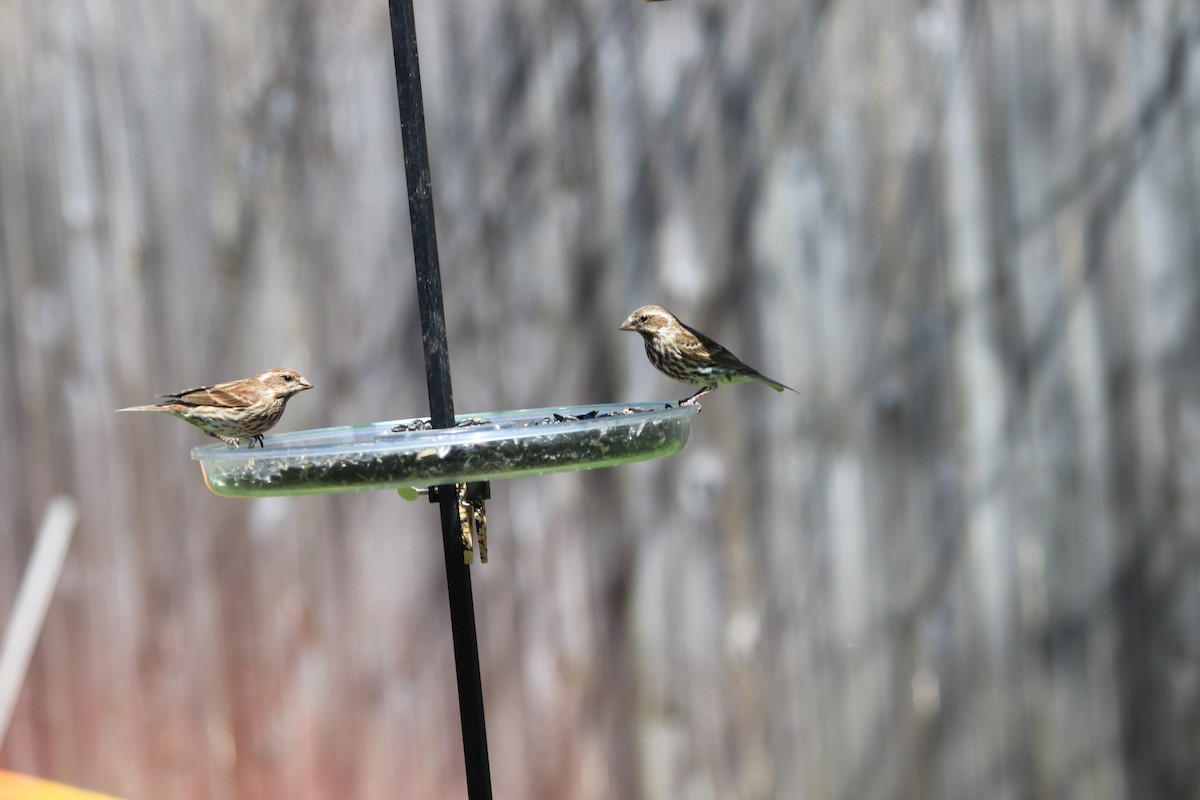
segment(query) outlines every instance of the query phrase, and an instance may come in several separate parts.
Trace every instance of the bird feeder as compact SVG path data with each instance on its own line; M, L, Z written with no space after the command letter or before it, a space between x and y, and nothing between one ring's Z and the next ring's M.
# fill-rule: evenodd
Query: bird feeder
M492 480L621 465L673 454L685 444L696 406L661 403L560 407L459 416L452 428L434 428L429 418L320 429L268 436L261 448L234 449L222 444L193 448L192 457L199 462L207 485L216 494L232 497L256 497L394 489L410 501L423 492L438 500L437 486L454 486L458 512L458 532L464 563L471 564L477 551L481 562L487 562L486 501Z
M548 408L458 416L453 428L434 428L428 418L319 429L267 436L261 449L236 449L220 444L196 447L191 454L199 461L208 487L217 494L234 497L270 496L431 487L621 465L673 454L685 444L695 407L658 403Z
M699 407L657 402L507 411L455 416L453 404L412 0L389 0L391 27L430 412L429 418L330 428L266 436L262 449L235 449L222 445L201 446L192 451L211 490L225 496L248 497L394 489L410 500L423 490L440 508L468 792L473 800L492 797L469 566L473 550L486 560L486 520L484 505L491 480L619 465L674 454L686 443L691 419Z

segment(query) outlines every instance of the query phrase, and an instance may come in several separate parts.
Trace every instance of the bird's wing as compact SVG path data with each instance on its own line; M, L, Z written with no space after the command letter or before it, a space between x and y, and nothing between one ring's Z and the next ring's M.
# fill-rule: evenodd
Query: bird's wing
M244 408L253 404L253 393L235 382L231 383L200 387L169 395L163 395L163 401L170 403L179 403L192 406L212 406L228 408Z
M740 375L747 379L757 380L780 392L788 390L798 393L795 389L777 381L748 366L727 349L709 337L685 324L681 323L686 330L691 333L693 337L686 337L686 343L681 347L684 351L702 360L707 359L717 369Z
M686 337L682 349L688 354L703 360L710 360L715 366L734 371L755 372L722 345L701 332L685 324L680 323L694 338Z

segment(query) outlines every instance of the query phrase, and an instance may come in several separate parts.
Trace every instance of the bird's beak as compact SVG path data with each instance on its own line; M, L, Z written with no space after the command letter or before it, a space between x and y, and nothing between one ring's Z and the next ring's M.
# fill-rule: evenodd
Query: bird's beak
M313 386L306 378L301 378L299 384L299 390L301 391L313 388Z
M619 330L626 331L631 331L635 330L632 314L619 326Z

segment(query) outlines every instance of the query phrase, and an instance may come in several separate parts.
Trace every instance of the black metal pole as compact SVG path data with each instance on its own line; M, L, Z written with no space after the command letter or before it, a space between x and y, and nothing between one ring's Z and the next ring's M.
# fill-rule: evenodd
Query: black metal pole
M428 154L412 0L389 0L389 5L408 196L431 419L433 427L452 427L455 423ZM478 650L469 567L464 563L456 493L453 486L442 486L438 492L457 679L468 794L472 800L484 800L492 797Z

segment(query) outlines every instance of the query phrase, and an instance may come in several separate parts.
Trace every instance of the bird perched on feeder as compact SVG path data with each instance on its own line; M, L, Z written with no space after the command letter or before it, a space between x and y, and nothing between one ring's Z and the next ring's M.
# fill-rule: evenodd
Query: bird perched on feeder
M297 393L312 388L312 384L294 369L274 368L253 377L161 396L157 404L118 409L118 411L160 411L187 421L208 435L217 438L234 447L240 447L240 439L249 438L263 447L263 434L279 421L290 398Z
M697 392L681 401L680 405L695 405L699 408L698 400L721 385L754 381L767 385L779 392L796 390L764 375L745 364L726 348L699 331L681 322L672 312L658 305L648 305L636 309L620 326L620 330L637 332L642 336L647 356L653 365L663 373L677 380L701 387Z

